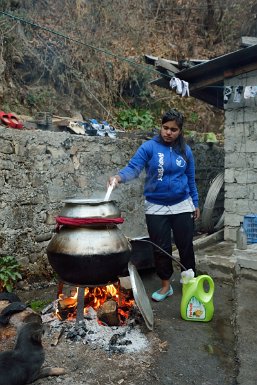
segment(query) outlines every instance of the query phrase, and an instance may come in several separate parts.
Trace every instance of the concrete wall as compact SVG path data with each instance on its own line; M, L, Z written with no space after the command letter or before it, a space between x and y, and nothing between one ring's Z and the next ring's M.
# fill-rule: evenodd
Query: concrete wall
M30 272L44 274L49 268L46 253L46 248L55 228L55 219L63 206L63 200L69 197L104 198L106 191L107 176L112 175L125 165L140 144L145 140L137 137L124 137L114 139L102 137L85 137L70 133L38 130L17 130L0 127L0 255L15 255L22 265L27 267ZM146 235L142 193L144 176L132 183L121 186L113 192L111 198L116 200L122 212L125 222L120 227L124 234L131 237ZM200 207L202 207L211 181L224 167L224 152L223 147L215 146L211 148L205 144L190 144L195 154L196 168L196 176L200 197Z
M246 214L257 213L257 120L256 109L257 97L245 99L242 94L241 103L234 103L233 94L226 105L225 103L225 143L224 147L225 153L225 234L224 236L226 240L235 240L237 228L240 222ZM252 86L257 85L257 71L253 71L225 81L225 85L234 87L239 85L243 86L243 92L246 86Z

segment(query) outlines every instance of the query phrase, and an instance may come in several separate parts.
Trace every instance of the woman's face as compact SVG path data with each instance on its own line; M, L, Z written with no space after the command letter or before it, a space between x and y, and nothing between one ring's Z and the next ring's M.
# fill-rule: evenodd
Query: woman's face
M163 140L168 143L172 143L177 139L181 132L181 130L178 126L176 122L177 121L168 121L161 126L161 129L160 134Z

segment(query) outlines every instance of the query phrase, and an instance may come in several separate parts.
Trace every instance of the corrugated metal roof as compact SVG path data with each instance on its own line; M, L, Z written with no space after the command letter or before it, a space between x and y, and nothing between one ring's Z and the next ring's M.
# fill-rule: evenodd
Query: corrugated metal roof
M190 95L206 102L220 108L223 108L223 95L224 79L229 78L251 71L257 70L257 44L249 47L240 49L236 51L214 58L202 63L176 72L175 76L190 83ZM151 83L165 88L169 88L169 77L167 75L154 81ZM150 64L154 64L155 60L153 56Z

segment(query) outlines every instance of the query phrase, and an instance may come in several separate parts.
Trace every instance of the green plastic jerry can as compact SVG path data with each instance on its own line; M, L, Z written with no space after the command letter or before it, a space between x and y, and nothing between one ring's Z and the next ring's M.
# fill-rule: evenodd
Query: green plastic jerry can
M214 284L213 280L210 276L206 275L201 275L195 278L191 278L187 283L183 283L182 288L181 311L181 315L182 319L192 321L198 321L207 322L211 320L213 316L214 312L213 298L214 290Z

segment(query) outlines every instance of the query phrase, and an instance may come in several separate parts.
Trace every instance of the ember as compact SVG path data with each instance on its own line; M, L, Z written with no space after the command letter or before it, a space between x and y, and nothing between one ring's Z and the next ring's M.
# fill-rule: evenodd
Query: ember
M104 327L96 321L97 316L94 309L90 308L89 313L91 318L77 323L73 320L67 321L69 320L62 321L58 319L52 320L50 323L49 337L52 342L51 345L54 346L58 343L59 337L57 336L64 334L65 338L71 343L81 343L85 345L89 344L93 350L102 349L111 353L129 353L141 351L149 348L150 343L146 335L141 330L140 324L134 319L129 320L127 324L123 326L116 326Z

